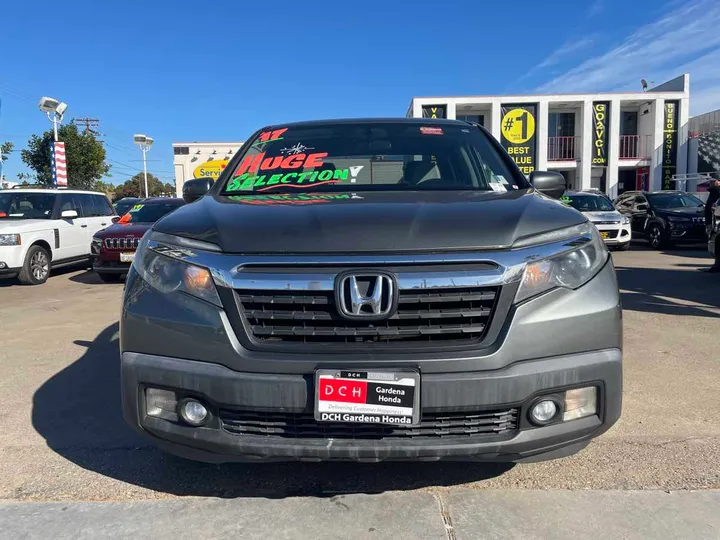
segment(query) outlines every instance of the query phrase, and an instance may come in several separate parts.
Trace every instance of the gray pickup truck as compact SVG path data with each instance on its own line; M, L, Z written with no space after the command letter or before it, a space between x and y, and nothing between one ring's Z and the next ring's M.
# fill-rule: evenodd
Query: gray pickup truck
M194 201L156 222L140 243L125 287L120 332L123 409L126 422L168 452L206 462L289 460L399 460L536 461L562 457L577 452L619 420L622 396L622 323L620 300L613 263L596 228L581 213L558 202L566 186L561 174L536 171L528 179L484 128L461 121L417 119L309 121L268 127L252 135L212 186L186 186L185 195Z

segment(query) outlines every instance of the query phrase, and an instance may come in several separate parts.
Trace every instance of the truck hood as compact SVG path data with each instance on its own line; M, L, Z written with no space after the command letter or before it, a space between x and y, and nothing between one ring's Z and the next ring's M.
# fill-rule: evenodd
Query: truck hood
M35 232L45 230L55 229L53 220L45 219L24 219L0 218L0 233L12 234L12 233Z
M699 206L697 207L691 207L669 208L658 209L657 213L661 215L670 215L677 216L690 217L688 218L704 215L704 207Z
M146 231L152 227L153 223L116 223L102 230L95 234L96 237L104 238L111 237L142 237Z
M530 190L500 193L480 191L376 192L288 195L232 196L208 195L196 202L180 208L157 222L153 229L161 232L213 243L229 253L327 253L449 251L510 247L517 238L579 224L586 221L582 214L560 203Z

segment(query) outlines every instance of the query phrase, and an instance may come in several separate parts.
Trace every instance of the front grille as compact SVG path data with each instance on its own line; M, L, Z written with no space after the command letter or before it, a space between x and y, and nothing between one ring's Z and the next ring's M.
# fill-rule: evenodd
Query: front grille
M618 230L602 230L600 231L605 238L612 239L616 238L618 235Z
M141 238L106 238L104 242L106 248L110 249L121 250L135 250L139 244Z
M264 342L325 343L362 343L425 342L459 340L481 340L489 325L499 291L499 287L479 287L475 288L429 289L399 290L398 309L390 318L379 321L350 320L340 316L333 291L298 291L286 292L274 290L235 290L249 331L256 340Z
M387 425L351 423L331 423L317 422L312 413L293 413L220 410L220 418L223 429L234 434L296 439L345 439L364 440L435 439L455 437L502 436L517 430L518 424L518 409L512 408L507 410L487 412L423 413L420 425L410 427Z

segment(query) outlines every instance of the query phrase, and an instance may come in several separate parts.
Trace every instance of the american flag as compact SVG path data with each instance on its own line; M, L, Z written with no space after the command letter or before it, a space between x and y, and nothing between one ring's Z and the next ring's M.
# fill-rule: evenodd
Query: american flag
M59 187L67 187L67 163L65 151L65 142L54 142L52 145L52 172L54 184Z

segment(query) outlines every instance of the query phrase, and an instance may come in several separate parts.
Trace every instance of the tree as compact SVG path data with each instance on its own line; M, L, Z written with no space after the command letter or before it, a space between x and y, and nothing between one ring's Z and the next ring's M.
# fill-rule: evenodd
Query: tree
M115 188L113 199L115 201L125 197L144 197L145 192L144 185L144 175L142 172L135 175L123 184ZM172 195L176 192L173 185L168 183L164 184L153 174L148 173L148 191L150 197L165 195Z
M68 187L79 189L93 189L94 183L109 174L110 166L105 161L106 153L102 144L89 132L79 132L76 125L70 124L59 127L59 140L65 143L68 169ZM51 144L53 140L53 131L48 131L39 136L33 134L28 143L28 148L21 151L21 157L23 162L36 173L37 183L45 185L52 185L51 158Z
M8 159L10 154L14 148L14 144L8 141L0 144L0 182L3 178L2 171L4 162Z

